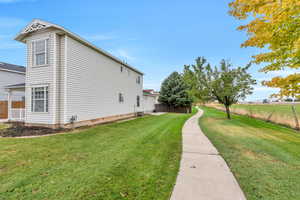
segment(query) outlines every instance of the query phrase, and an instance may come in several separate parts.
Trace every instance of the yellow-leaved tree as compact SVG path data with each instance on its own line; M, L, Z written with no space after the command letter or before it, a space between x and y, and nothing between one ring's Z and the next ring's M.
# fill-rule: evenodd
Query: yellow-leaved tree
M251 21L248 24L238 27L239 30L247 31L248 38L242 45L242 47L255 47L268 49L267 52L256 55L253 56L255 63L267 63L266 66L261 69L262 72L267 72L291 68L292 69L300 69L300 0L235 0L229 4L230 8L229 14L240 20L247 19ZM284 96L288 96L296 98L300 96L300 75L298 71L297 73L286 77L275 77L269 81L264 81L263 84L270 87L275 87L280 89L280 91L277 95L281 97Z

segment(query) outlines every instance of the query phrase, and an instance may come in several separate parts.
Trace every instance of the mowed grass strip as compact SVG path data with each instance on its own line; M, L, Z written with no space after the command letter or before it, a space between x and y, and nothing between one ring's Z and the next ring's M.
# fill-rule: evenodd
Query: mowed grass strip
M237 179L246 195L248 200L300 200L300 132L277 125L244 116L233 115L233 119L229 120L225 119L225 113L213 108L201 107L204 111L204 115L199 121L203 131L217 148L230 167Z
M182 139L181 130L184 123L191 115L187 114L166 114L159 116L148 116L129 121L98 126L84 130L78 133L28 139L6 138L0 138L0 199L65 199L107 199L158 199L168 200L177 176L181 154Z

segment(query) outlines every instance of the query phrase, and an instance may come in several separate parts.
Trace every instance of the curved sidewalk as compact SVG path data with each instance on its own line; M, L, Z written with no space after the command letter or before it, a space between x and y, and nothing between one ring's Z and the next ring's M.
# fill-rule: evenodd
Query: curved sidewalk
M190 118L185 124L182 131L183 135L183 151L180 166L180 170L176 180L176 184L172 193L171 200L246 200L246 199L239 185L223 158L221 157L216 149L202 132L198 124L198 120L204 112L200 109L197 114Z

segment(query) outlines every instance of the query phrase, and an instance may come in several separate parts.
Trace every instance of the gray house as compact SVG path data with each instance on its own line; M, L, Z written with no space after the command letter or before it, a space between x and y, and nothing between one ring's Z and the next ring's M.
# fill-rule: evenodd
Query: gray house
M8 118L8 101L10 96L11 102L15 105L17 105L19 101L24 101L25 97L25 95L24 90L15 90L9 94L9 89L7 88L20 87L17 85L24 85L26 68L22 66L15 65L3 62L0 62L0 117L1 121L2 121ZM19 105L19 110L13 110L14 114L16 114L16 115L19 120L20 116L20 115L24 116L24 108L22 109ZM12 116L11 116L12 119L16 117ZM14 106L9 106L12 107Z

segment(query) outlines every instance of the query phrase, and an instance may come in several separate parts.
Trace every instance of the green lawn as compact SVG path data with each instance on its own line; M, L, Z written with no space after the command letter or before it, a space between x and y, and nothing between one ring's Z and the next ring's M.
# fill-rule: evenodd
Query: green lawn
M53 199L57 200L92 199L135 199L139 200L146 199L165 200L169 199L178 172L181 153L181 130L184 123L191 115L185 114L168 114L159 116L148 116L129 121L98 126L84 130L79 133L29 139L5 138L0 138L0 199Z
M234 115L232 120L225 119L225 113L212 108L203 107L204 115L199 121L203 131L217 148L228 164L239 182L248 199L249 200L300 200L300 132L277 125L244 116L240 116Z

